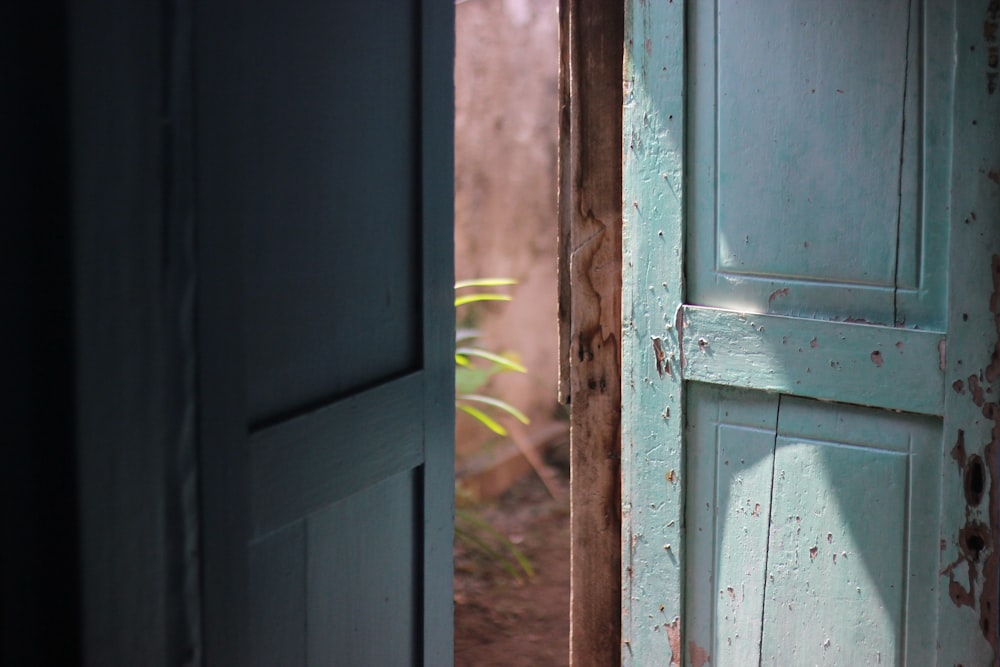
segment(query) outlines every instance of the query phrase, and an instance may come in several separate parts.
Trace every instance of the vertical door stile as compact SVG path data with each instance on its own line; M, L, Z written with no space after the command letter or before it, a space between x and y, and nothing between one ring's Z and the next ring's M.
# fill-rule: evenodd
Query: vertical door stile
M444 0L428 0L420 3L420 140L419 176L421 188L419 222L421 228L422 313L424 398L423 415L423 454L422 479L418 484L422 531L422 597L422 609L417 610L423 630L420 641L423 665L451 665L453 660L453 589L454 491L454 376L452 354L454 343L454 319L443 314L453 312L454 252L453 190L454 56L454 4Z
M628 665L666 664L679 665L682 657L682 543L684 467L682 446L682 367L680 306L683 298L683 220L684 154L685 2L658 3L626 2L623 144L623 171L622 512L622 663Z
M1000 36L1000 2L957 4L954 27L957 38L953 51L955 96L949 128L954 148L950 165L950 270L948 300L948 341L941 359L946 368L942 460L943 483L938 588L940 618L938 664L1000 664L998 641L998 571L1000 567L1000 370L1000 196Z

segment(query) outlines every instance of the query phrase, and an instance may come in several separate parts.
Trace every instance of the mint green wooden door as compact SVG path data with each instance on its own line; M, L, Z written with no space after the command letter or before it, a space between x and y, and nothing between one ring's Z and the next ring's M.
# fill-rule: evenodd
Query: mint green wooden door
M997 3L892 0L719 2L627 3L624 103L623 422L623 660L627 665L996 664L1000 501L997 475L1000 282L1000 116Z

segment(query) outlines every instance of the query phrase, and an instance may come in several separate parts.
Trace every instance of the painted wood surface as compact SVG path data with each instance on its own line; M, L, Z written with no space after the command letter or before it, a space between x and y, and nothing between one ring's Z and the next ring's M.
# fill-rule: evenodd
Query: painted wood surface
M693 166L689 189L692 216L705 223L687 227L690 251L688 303L824 319L844 319L939 329L944 325L946 229L923 222L947 215L947 143L939 140L950 99L947 76L948 58L937 41L922 37L947 33L947 21L918 1L898 0L882 4L748 3L697 4L689 15L692 66L688 67L692 126L686 136Z
M689 389L687 518L685 552L691 560L686 572L686 614L697 621L688 627L688 662L695 664L700 651L719 665L774 664L934 664L935 615L924 613L935 605L938 547L936 527L924 518L939 514L939 497L932 492L941 475L939 419L705 385L695 385Z
M619 565L621 561L620 467L621 459L621 265L621 170L607 158L621 154L621 112L622 14L620 6L594 0L564 0L559 4L562 36L560 91L560 289L561 393L571 410L571 587L570 660L572 665L601 667L620 663L619 641L621 622Z
M450 664L452 660L453 401L452 118L453 4L381 2L358 5L314 2L290 7L272 1L238 7L222 0L197 6L198 169L201 369L205 562L205 657L212 665Z
M697 451L698 455L689 457L686 466L688 503L685 514L684 537L686 613L705 622L691 624L685 634L690 646L697 646L717 665L751 665L759 663L765 581L765 566L771 509L770 487L778 410L778 396L757 392L742 392L715 386L693 384L688 402L686 433L688 451Z
M943 415L945 335L934 332L848 323L840 323L685 306L683 310L684 326L683 346L685 379L933 415Z
M250 439L251 454L252 502L255 536L259 536L363 489L387 477L413 468L423 463L423 406L411 399L424 391L423 373L414 373L403 378L354 395L308 414L253 433ZM356 447L357 442L365 442L365 448Z
M682 567L685 557L682 542L684 472L682 468L682 412L681 353L675 317L683 295L683 255L685 84L685 11L689 4L678 0L672 3L626 2L623 130L622 403L622 663L626 665L678 665L682 657Z
M1000 364L1000 160L1000 63L997 59L1000 36L1000 5L995 2L955 4L953 17L955 40L953 46L955 95L950 120L954 151L950 164L951 204L949 214L951 263L948 293L948 349L943 448L943 510L940 529L941 545L938 586L940 620L938 664L1000 665L998 578L1000 563L1000 415L998 404Z
M924 517L939 515L939 497L933 492L940 478L940 420L847 406L827 406L811 401L782 396L774 454L770 544L767 553L767 573L761 658L763 664L936 664L933 654L936 626L933 609L938 535Z
M996 356L1000 164L996 4L902 0L888 4L797 2L688 4L634 3L627 12L624 124L623 407L623 660L632 664L998 664L997 582L1000 553L994 382L1000 376ZM686 439L677 431L678 414L690 424ZM677 511L687 519L679 543Z
M454 408L454 278L454 87L455 29L454 4L445 0L425 0L420 3L419 79L420 83L420 171L419 175L421 230L419 246L422 287L420 316L424 386L420 394L423 402L423 464L418 473L414 489L420 511L417 532L420 544L418 582L420 626L417 631L423 664L449 666L454 660L454 613L453 590L455 412Z
M400 334L384 323L392 321L405 331L420 330L420 281L411 279L419 270L419 228L413 216L419 205L418 159L419 87L416 83L419 32L413 29L419 10L418 3L381 0L363 3L352 10L325 11L317 4L292 13L277 3L261 2L246 19L259 43L245 43L245 67L253 68L255 81L241 89L247 128L268 128L269 135L240 145L240 172L252 186L243 194L240 210L246 226L243 301L248 404L254 427L318 406L421 366L420 337ZM378 261L345 261L332 253L335 248L378 248ZM356 26L377 23L381 28L364 34ZM327 27L323 30L306 30L308 20ZM338 313L355 312L348 326ZM336 58L327 54L335 44Z
M414 503L416 475L408 472L381 481L310 516L307 521L306 582L307 617L310 630L307 640L307 666L316 667L331 665L382 665L404 667L418 663L423 623L413 623L415 610L421 607L419 582L420 510ZM433 622L447 622L450 616Z
M274 665L307 665L307 632L308 624L306 599L308 583L306 569L306 521L298 521L285 526L276 534L250 544L248 569L249 577L250 632L249 654L254 667L266 667Z

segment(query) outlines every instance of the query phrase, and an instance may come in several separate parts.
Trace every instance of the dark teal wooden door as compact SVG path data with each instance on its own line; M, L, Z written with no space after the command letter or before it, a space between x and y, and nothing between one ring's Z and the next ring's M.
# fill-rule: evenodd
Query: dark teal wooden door
M720 2L628 4L624 125L623 466L623 654L626 664L753 665L996 664L1000 504L997 340L1000 309L1000 110L996 4L908 0L878 2Z
M200 2L194 11L198 173L199 314L204 571L204 641L206 665L446 665L451 663L451 523L453 431L452 120L452 2Z

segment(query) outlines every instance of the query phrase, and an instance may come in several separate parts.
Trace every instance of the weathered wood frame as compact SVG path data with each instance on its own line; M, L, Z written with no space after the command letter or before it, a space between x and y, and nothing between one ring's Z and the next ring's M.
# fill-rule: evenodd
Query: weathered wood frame
M621 622L619 566L621 559L620 458L621 436L620 347L621 333L621 218L622 186L621 157L623 6L594 0L560 0L559 281L560 362L560 399L571 406L571 603L570 664L604 666L620 663L619 641Z

